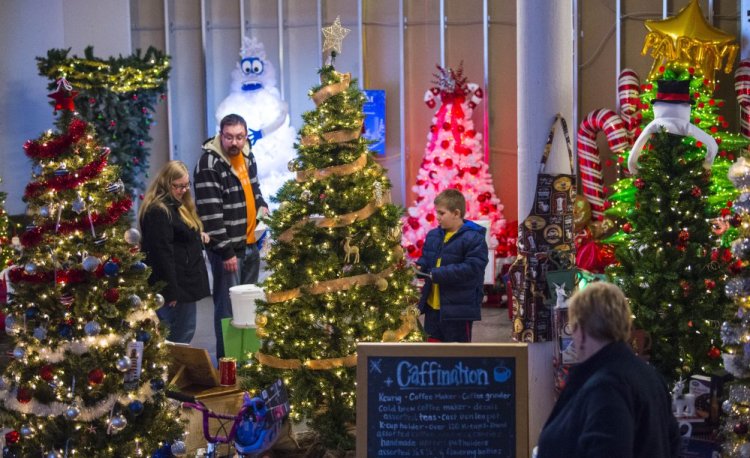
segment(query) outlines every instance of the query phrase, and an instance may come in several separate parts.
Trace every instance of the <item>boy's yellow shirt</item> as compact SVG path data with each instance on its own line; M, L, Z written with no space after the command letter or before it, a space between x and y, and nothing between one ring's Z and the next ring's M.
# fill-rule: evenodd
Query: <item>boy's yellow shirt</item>
M440 310L439 290L439 286L433 282L430 294L428 297L427 302L430 307L436 310ZM450 238L457 232L455 231L451 232L446 232L443 244L447 243ZM440 267L441 263L441 258L437 258L436 267Z

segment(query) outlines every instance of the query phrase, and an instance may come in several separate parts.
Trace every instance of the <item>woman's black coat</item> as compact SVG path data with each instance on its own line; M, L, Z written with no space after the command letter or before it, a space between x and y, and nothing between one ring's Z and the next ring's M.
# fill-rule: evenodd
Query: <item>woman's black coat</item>
M167 282L161 293L167 303L174 301L181 303L194 302L210 295L207 272L202 250L200 232L189 227L181 218L178 212L180 203L171 197L166 203L169 213L157 206L152 206L143 216L140 222L142 235L142 250L146 255L146 263L153 269L148 283Z

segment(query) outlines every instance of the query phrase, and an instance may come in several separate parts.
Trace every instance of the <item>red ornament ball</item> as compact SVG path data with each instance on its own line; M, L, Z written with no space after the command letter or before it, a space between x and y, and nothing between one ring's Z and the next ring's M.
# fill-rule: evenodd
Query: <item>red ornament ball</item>
M696 198L701 196L702 194L702 193L701 189L697 186L693 186L693 187L691 191L691 195Z
M5 439L7 444L13 444L17 443L20 439L20 435L18 431L14 430L11 431L5 434Z
M708 356L712 359L718 359L721 355L721 351L716 347L711 347L711 348L708 353Z
M116 288L111 288L104 292L104 299L111 303L116 303L119 299L119 290Z
M623 225L622 228L625 233L631 233L633 228L632 227L631 223L628 222Z
M445 167L451 167L453 166L453 162L451 158L447 158L443 163Z
M450 142L447 140L443 140L441 143L441 148L444 149L448 149L450 145Z
M436 165L440 165L441 163L440 158L436 157L433 159L433 163Z
M705 279L704 282L705 285L708 290L712 290L716 287L716 283L714 280L710 279Z
M684 243L688 241L690 237L689 231L682 229L678 235L678 240L682 243Z
M645 186L645 182L644 180L640 178L636 178L636 180L634 180L634 184L637 189L642 190Z
M445 131L446 129L446 131L451 129L451 124L447 122L444 122L442 126Z
M49 364L48 364L41 367L39 372L40 376L44 381L48 382L52 381L54 377L53 370L53 366Z
M422 240L418 240L416 244L417 248L419 248L421 250L424 244L424 241Z
M408 219L408 223L411 228L415 230L419 228L420 224L418 219L415 217L409 217Z
M18 389L17 394L17 399L20 403L25 404L29 403L32 399L32 395L31 390L28 389L28 388L22 387Z
M466 132L466 136L470 138L474 138L476 134L476 131L472 129Z
M88 374L88 383L93 386L94 385L98 385L102 383L105 375L102 369L97 368L92 370Z
M748 423L743 421L737 423L733 426L733 430L735 434L740 435L744 435L748 433Z
M434 214L430 213L426 215L425 219L429 222L433 222L435 219L435 218Z

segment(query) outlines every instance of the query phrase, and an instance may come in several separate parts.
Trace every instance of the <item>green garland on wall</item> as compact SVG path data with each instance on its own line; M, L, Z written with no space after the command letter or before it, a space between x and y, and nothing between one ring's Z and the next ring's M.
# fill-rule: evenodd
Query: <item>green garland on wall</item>
M145 188L148 175L149 143L152 139L149 133L151 126L155 124L153 116L157 103L165 99L166 84L169 72L169 57L153 47L149 47L143 56L140 49L133 55L125 57L111 57L106 60L95 57L92 46L85 49L83 58L68 56L70 49L49 49L46 57L36 57L40 74L50 79L49 90L57 88L56 80L64 76L79 94L75 101L76 109L82 118L94 125L98 136L102 143L111 149L110 162L117 165L121 179L133 196L140 194Z

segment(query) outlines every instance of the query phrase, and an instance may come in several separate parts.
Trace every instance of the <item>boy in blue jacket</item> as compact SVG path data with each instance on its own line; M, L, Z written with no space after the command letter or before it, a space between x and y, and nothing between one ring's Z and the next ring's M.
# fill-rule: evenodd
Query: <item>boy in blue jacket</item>
M434 200L435 211L439 226L427 234L422 250L422 254L415 266L418 276L424 278L425 282L419 303L420 312L425 314L424 329L430 342L471 342L473 321L481 320L481 303L483 299L483 285L484 273L488 260L488 247L485 240L485 228L471 221L462 219L465 213L466 203L462 194L454 189L447 189L440 193Z

